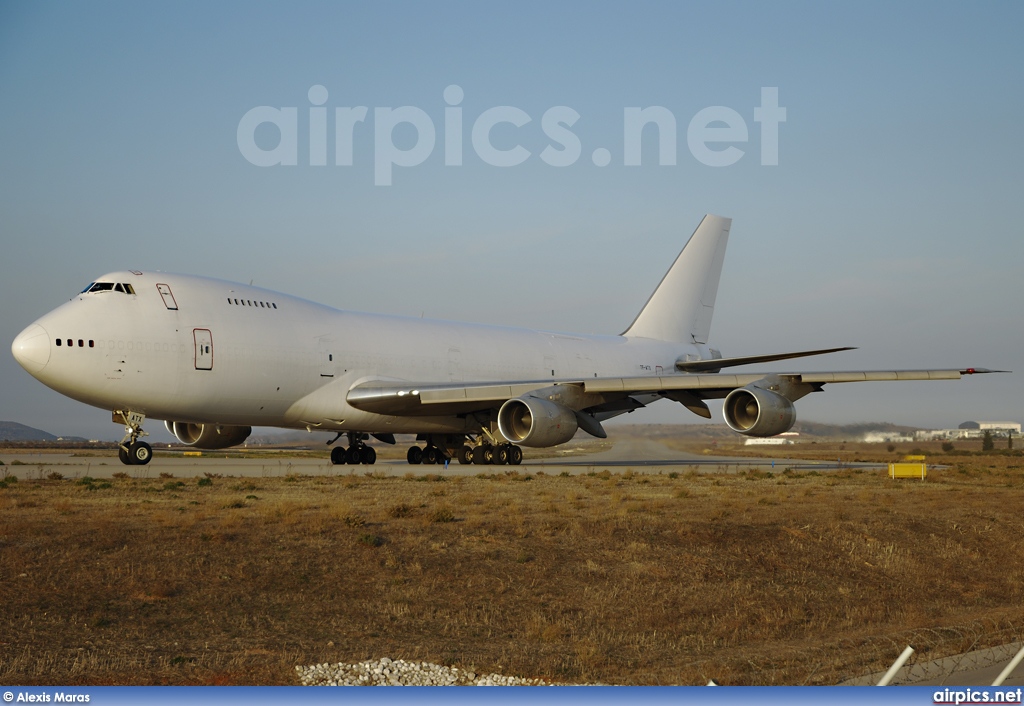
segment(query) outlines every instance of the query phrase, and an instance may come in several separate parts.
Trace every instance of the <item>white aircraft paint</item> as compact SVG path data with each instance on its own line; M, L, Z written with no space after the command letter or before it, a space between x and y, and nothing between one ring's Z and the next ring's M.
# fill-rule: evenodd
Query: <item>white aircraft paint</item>
M723 360L707 343L731 219L706 216L631 326L620 336L579 335L342 311L269 290L209 278L158 272L121 271L104 275L82 293L27 327L12 343L13 356L35 378L68 397L114 412L127 426L122 461L142 433L140 421L146 417L219 429L210 449L242 442L249 431L242 428L255 425L353 432L350 443L361 446L361 433L440 435L426 440L448 454L457 452L467 434L485 445L507 446L508 440L539 446L563 442L579 428L603 436L599 421L667 396L708 417L705 399L730 396L734 429L755 435L769 435L796 418L791 402L827 383L873 379L951 379L969 370L833 373L831 378L802 379L799 375L719 375L721 367L829 352L817 351ZM500 408L519 413L520 428L537 432L530 439L513 438L511 416L504 427L497 422Z

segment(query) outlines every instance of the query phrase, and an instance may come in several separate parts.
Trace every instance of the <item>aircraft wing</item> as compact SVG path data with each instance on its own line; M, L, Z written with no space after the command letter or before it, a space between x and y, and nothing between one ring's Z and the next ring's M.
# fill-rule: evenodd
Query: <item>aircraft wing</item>
M575 410L595 413L621 411L646 406L634 398L649 395L666 397L680 402L700 416L711 417L703 399L723 398L731 391L759 381L784 386L802 396L830 383L915 380L957 380L964 375L999 372L982 368L958 369L816 372L798 373L683 374L637 377L466 383L423 383L388 380L371 380L355 386L347 393L348 404L365 411L396 416L428 416L471 413L500 407L506 400L529 394L562 401Z

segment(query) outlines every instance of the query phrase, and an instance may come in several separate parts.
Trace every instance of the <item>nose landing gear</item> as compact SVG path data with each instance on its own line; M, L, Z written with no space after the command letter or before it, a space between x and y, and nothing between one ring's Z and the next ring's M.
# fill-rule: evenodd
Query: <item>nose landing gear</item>
M118 410L113 412L113 421L125 424L125 435L119 444L119 460L126 465L146 465L151 461L153 454L151 447L148 443L138 440L142 437L148 435L141 427L145 419L145 414Z

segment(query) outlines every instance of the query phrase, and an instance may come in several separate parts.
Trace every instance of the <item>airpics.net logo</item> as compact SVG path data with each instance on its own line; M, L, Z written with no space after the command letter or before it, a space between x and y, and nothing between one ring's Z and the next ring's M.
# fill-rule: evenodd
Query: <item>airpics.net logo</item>
M374 108L372 115L372 137L375 186L391 186L395 167L410 168L423 164L433 154L438 142L438 130L432 117L420 107L408 106ZM237 126L237 146L249 163L260 167L293 166L300 164L299 107L257 106L246 112ZM737 163L747 154L741 146L749 141L748 123L741 113L727 106L709 106L692 115L684 134L689 152L698 163L711 167L726 167ZM658 165L673 166L677 163L677 121L674 114L664 106L624 107L622 118L623 151L621 157L623 166L641 166L644 134L657 140ZM512 147L495 147L491 134L498 125L506 124L524 130L534 119L521 108L505 105L486 109L473 119L469 129L470 145L478 161L501 169L521 165L534 155L518 142ZM540 160L551 167L566 167L577 163L584 151L582 141L571 129L582 116L570 106L553 106L542 114L539 127L549 142L538 154ZM761 87L760 105L753 108L752 120L759 125L761 166L776 166L779 162L779 124L786 121L786 109L778 104L778 87ZM454 167L464 165L465 126L468 121L463 110L464 90L457 85L450 85L442 91L445 104L442 131L444 165ZM353 166L357 132L370 128L368 106L334 107L333 114L334 166ZM308 89L308 166L327 166L329 129L328 90L320 84ZM600 146L589 153L593 165L604 168L613 162L612 151ZM277 143L272 147L257 138L257 130L266 135L265 124L277 129ZM415 141L408 147L396 146L395 131L415 132Z

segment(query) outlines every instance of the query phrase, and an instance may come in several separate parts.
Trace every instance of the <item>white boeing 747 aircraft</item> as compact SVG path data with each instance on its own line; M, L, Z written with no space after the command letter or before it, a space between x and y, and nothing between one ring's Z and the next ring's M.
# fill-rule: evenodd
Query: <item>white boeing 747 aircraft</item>
M409 448L409 463L440 463L455 456L463 463L520 464L523 447L550 447L569 441L579 429L603 439L602 421L668 397L705 419L712 416L705 400L724 398L723 416L733 430L749 436L771 436L790 430L796 419L793 402L829 383L892 380L949 380L985 369L723 374L723 368L835 352L846 348L727 358L708 345L711 320L732 219L709 215L704 218L632 324L620 336L579 335L341 311L276 292L210 278L133 270L104 275L68 302L29 325L12 343L13 356L33 377L66 396L113 412L114 421L126 425L119 456L124 464L147 464L153 455L142 427L146 418L160 419L182 443L202 449L225 448L245 442L253 425L331 431L347 435L348 447L334 446L332 463L373 464L377 456L368 437L395 444L395 434L415 434L423 444Z

